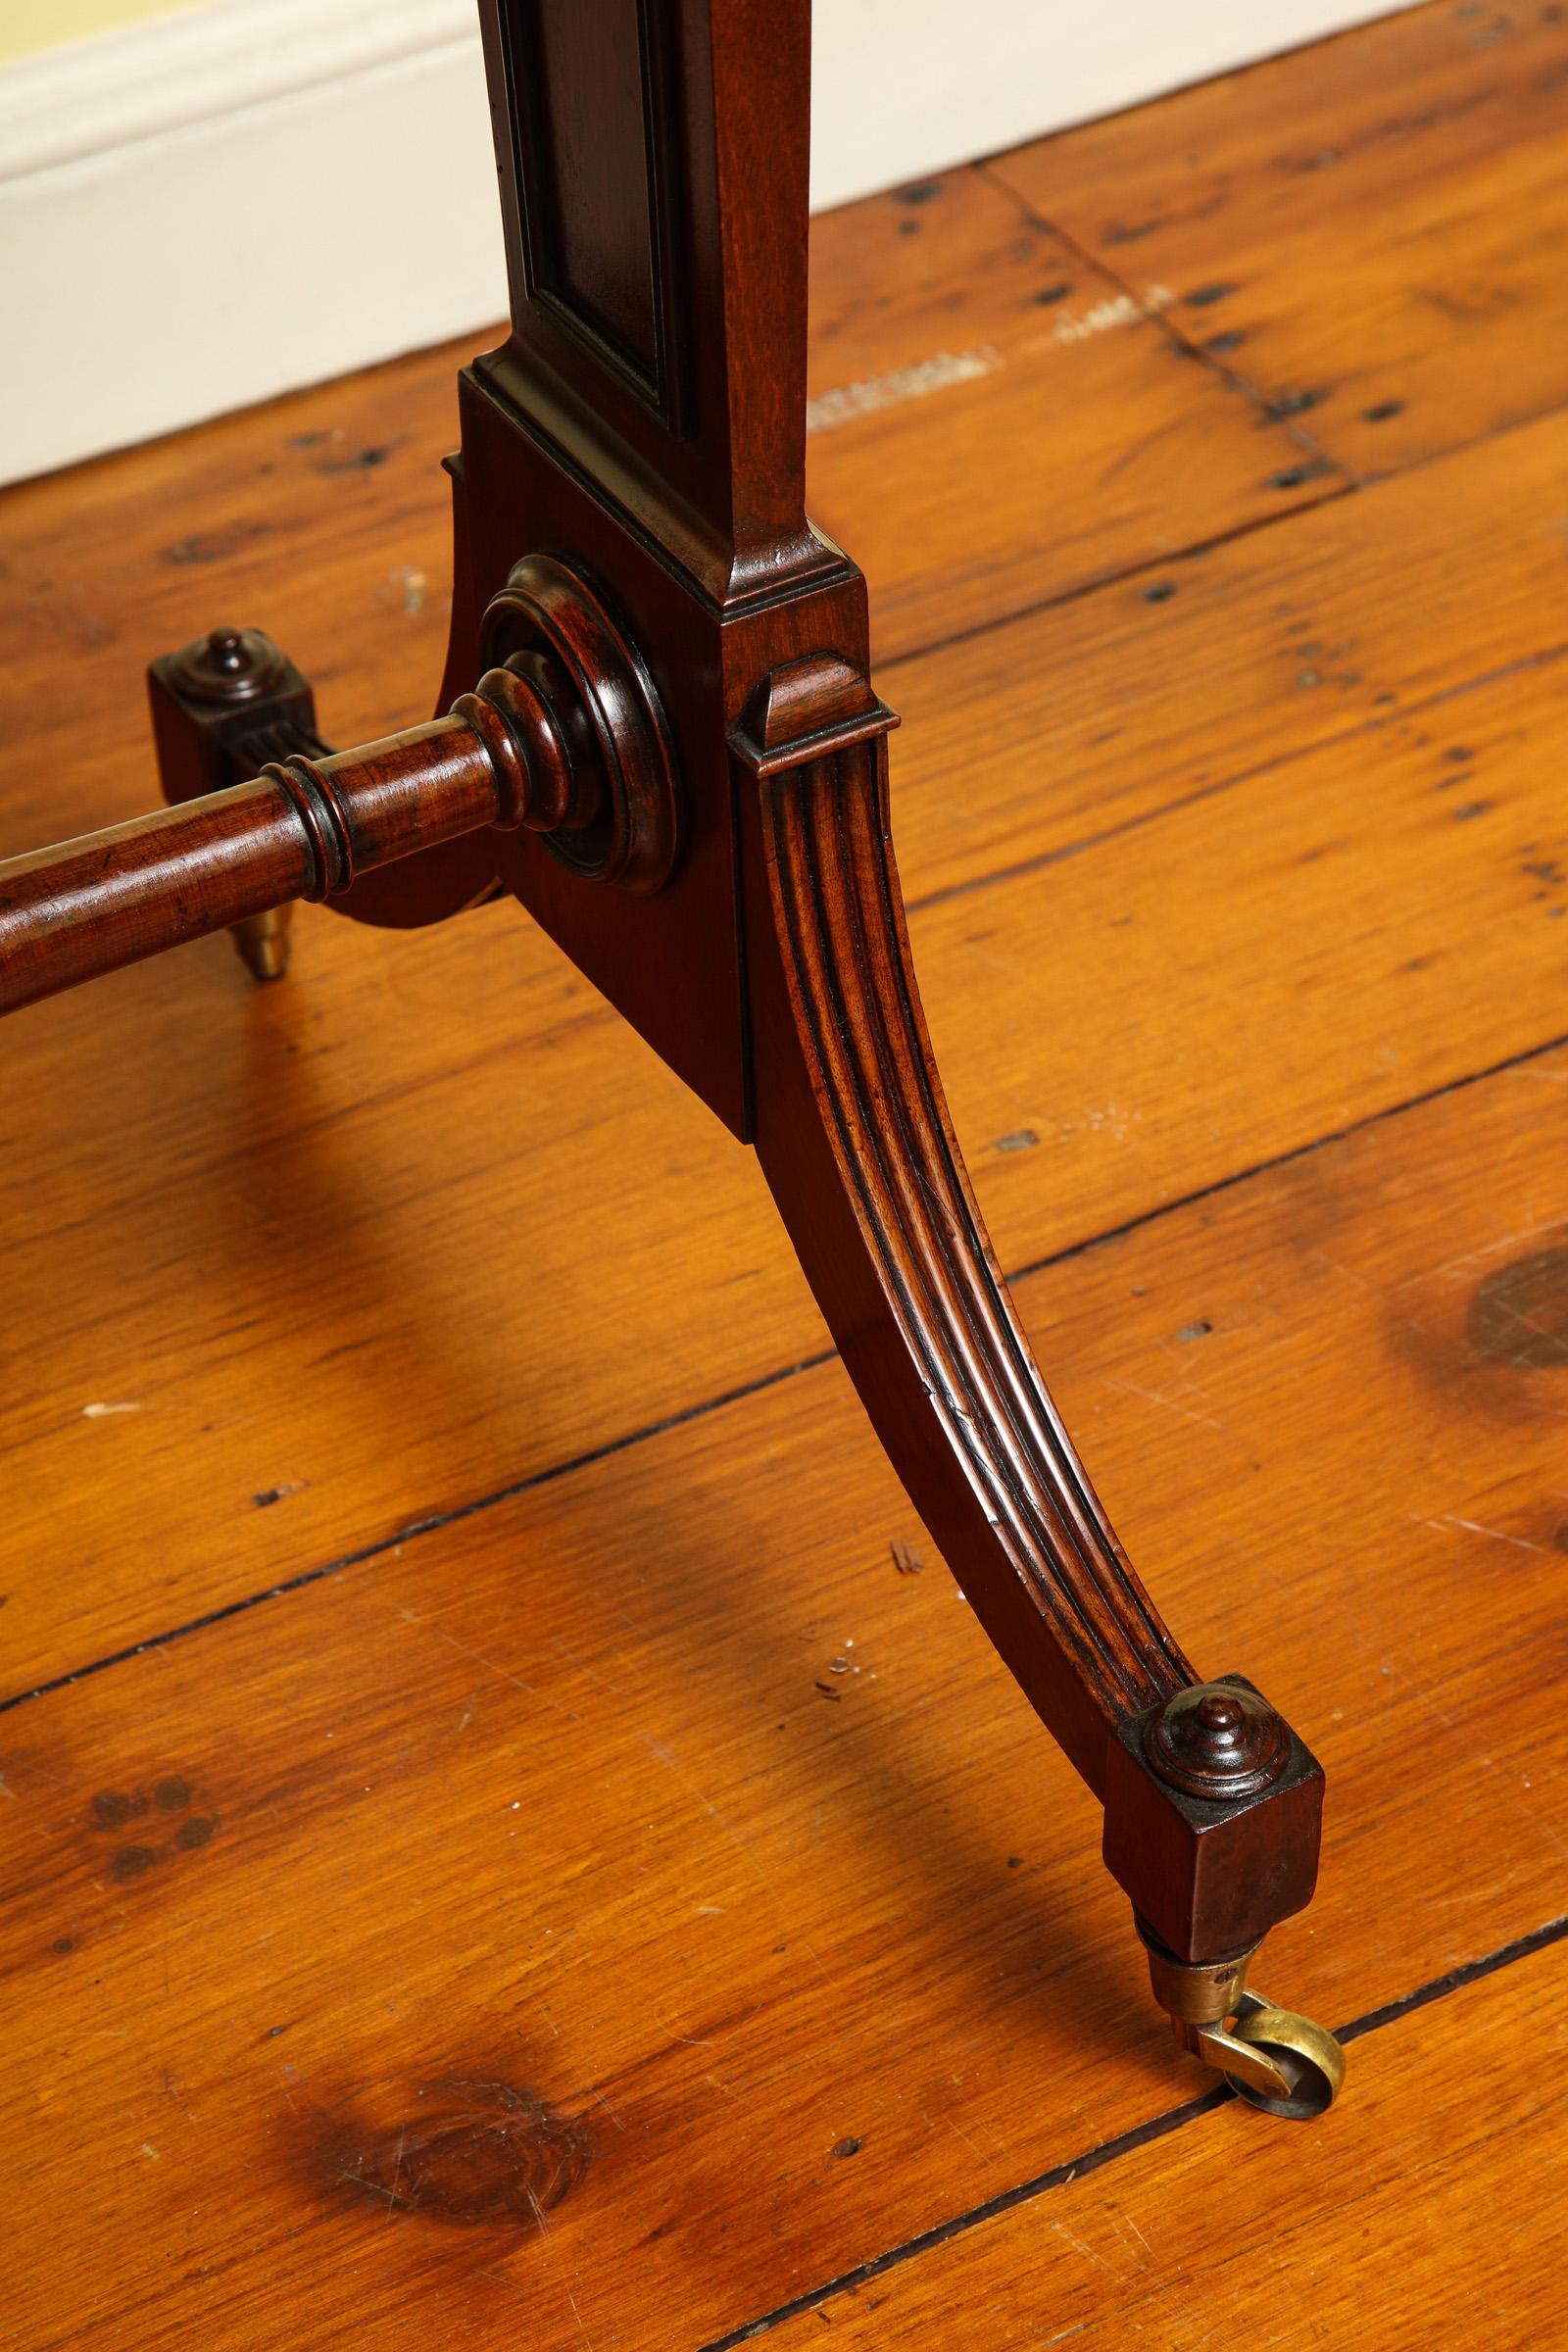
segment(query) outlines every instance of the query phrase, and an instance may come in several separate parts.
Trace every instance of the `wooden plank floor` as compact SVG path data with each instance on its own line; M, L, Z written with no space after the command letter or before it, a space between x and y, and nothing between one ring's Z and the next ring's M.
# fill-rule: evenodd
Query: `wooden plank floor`
M1127 1542L1201 1665L1254 1672L1326 1759L1333 1793L1320 1899L1270 1940L1264 1986L1353 2034L1347 2098L1315 2128L1269 2126L1170 2052L1078 1786L1014 1695L869 1440L751 1164L524 920L502 907L403 939L304 910L288 983L256 993L220 940L31 1010L0 1033L0 1937L8 2082L0 2342L34 2352L714 2352L746 2341L1031 2352L1054 2343L1545 2346L1568 2338L1568 2098L1554 2074L1568 1972L1568 18L1443 3L814 224L812 509L870 571L914 947L960 1133L1027 1324ZM147 656L226 617L268 625L317 678L325 727L345 742L421 711L443 648L452 350L426 354L8 494L0 502L0 854L133 810L156 793L139 682Z

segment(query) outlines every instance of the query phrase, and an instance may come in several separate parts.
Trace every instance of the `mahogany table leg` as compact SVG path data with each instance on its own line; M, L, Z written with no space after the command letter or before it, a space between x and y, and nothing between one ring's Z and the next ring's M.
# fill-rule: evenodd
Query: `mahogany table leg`
M508 889L760 1159L800 1259L883 1446L1022 1691L1104 1807L1104 1862L1129 1896L1176 2038L1275 2114L1317 2114L1337 2091L1342 2061L1331 2036L1247 1991L1247 1963L1269 1928L1309 1901L1316 1875L1324 1776L1300 1739L1242 1674L1200 1681L1122 1550L1045 1389L991 1250L945 1106L910 962L888 827L886 735L896 721L871 691L865 581L805 514L805 398L809 0L481 0L512 285L512 335L461 378L462 454L454 463L456 577L444 720L355 755L323 752L305 680L257 634L220 630L153 667L153 702L167 790L176 802L220 791L219 803L0 868L0 1004L29 997L303 892L395 928L430 921ZM280 953L277 930L241 939L254 957ZM222 794L238 762L270 778Z
M1105 1862L1130 1895L1152 1961L1152 1983L1185 2045L1224 2071L1255 2103L1292 2116L1320 2112L1337 2092L1344 2063L1331 2036L1246 1994L1247 1961L1270 1926L1310 1900L1316 1874L1323 1775L1306 1748L1241 1676L1201 1685L1126 1558L1046 1391L995 1262L945 1105L910 960L888 824L885 733L894 721L851 663L826 655L792 663L760 686L732 744L757 784L742 824L757 1056L757 1149L795 1248L883 1446L988 1634L1046 1724L1105 1807Z

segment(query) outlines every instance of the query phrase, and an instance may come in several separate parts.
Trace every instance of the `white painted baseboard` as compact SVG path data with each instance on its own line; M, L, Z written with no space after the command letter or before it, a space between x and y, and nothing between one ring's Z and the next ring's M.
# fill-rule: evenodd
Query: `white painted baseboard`
M25 60L0 76L0 312L10 344L0 383L0 479L18 478L492 321L506 310L493 160L472 7L461 0L214 0L209 5Z
M14 480L425 344L486 327L504 314L505 290L488 119L472 0L213 0L127 30L77 42L0 69L0 315L7 344L0 378L0 481ZM1109 110L1386 12L1386 0L816 0L813 203L824 207Z

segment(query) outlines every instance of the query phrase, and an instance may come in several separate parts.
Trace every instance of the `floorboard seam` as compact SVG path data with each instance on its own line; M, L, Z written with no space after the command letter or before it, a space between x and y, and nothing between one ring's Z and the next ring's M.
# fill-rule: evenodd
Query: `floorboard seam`
M1142 559L937 637L875 658L874 665L879 677L974 640L1003 632L1012 625L1212 552L1236 542L1285 527L1324 510L1425 471L1438 469L1485 446L1529 431L1551 420L1568 418L1568 402L1557 402L1471 436L1436 448L1364 477L1348 478L1319 498L1238 522L1207 537ZM1056 229L1075 254L1084 250Z
M1329 748L1344 747L1425 714L1474 693L1541 668L1549 668L1568 655L1568 641L1547 646L1381 713L1369 715L1326 735L1163 802L1095 833L1085 835L1015 861L906 900L906 912L913 913L980 894L992 887L1023 878L1161 822L1171 815L1283 770Z
M760 2317L703 2345L699 2352L731 2352L834 2298L847 2294L988 2222L1156 2142L1230 2102L1236 2095L1222 2082L1210 2090L1103 2142L912 2237ZM1568 1915L1563 1915L1477 1959L1455 1967L1337 2030L1339 2040L1348 2044L1568 1938Z
M1285 51L1266 52L1220 73L1201 72L1189 80L1173 82L1151 96L1114 110L1101 122L1128 124L1219 79L1240 83L1279 67L1287 60L1308 60L1324 49L1348 42L1374 29L1367 20L1359 19L1295 44ZM1005 146L969 159L959 170L1000 166L1023 150L1045 145L1070 144L1077 130L1096 127L1093 118L1087 124L1069 122L1025 141L1012 140Z
M1263 386L1230 367L1200 341L1195 341L1168 308L1153 308L1118 269L1058 221L1043 214L1006 174L998 162L982 161L974 169L1014 205L1030 226L1058 240L1084 269L1109 280L1149 322L1157 326L1178 351L1199 364L1226 389L1239 394L1255 412L1259 422L1282 432L1307 459L1312 478L1332 470L1348 490L1359 491L1366 479L1265 393Z
M145 1654L167 1647L255 1608L368 1563L417 1539L461 1523L786 1383L837 1360L837 1350L827 1348L778 1368L450 1508L425 1514L377 1540L171 1628L0 1699L0 1716ZM1009 1285L1067 1263L1253 1180L1568 1046L1566 1032L1410 1097L1133 1215L1120 1222L1006 1270Z
M1059 222L1041 213L1002 170L1015 149L976 160L973 167L1017 206L1029 224L1056 237L1081 264L1109 279L1152 323L1162 325L1185 354L1200 361L1228 387L1256 406L1266 420L1285 429L1303 451L1323 459L1342 479L1341 487L1320 499L1253 518L1154 561L1127 565L1126 569L1040 601L1014 614L975 625L944 640L877 662L881 672L956 642L1007 626L1009 620L1092 594L1103 587L1257 533L1283 526L1321 508L1445 465L1478 449L1568 415L1568 402L1548 402L1540 409L1364 474L1356 470L1292 417L1273 414L1263 387L1224 367L1223 360L1191 340L1169 311L1153 311L1114 267Z
M1119 568L1097 574L1074 585L921 643L885 655L873 654L873 667L879 680L904 667L976 640L1001 633L1015 624L1063 607L1073 605L1115 587L1261 533L1279 529L1299 518L1357 494L1354 485L1348 482L1324 496L1276 513L1260 514L1176 548L1168 548Z
M406 1544L477 1516L524 1494L548 1486L678 1428L753 1396L834 1360L836 1350L827 1348L707 1398L459 1504L410 1520L382 1538L243 1596L0 1700L0 1716L140 1656L163 1649L270 1601L286 1596L394 1551Z

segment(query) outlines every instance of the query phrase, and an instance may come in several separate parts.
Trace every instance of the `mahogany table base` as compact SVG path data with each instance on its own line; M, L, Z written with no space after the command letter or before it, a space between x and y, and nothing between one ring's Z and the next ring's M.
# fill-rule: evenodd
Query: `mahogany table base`
M0 867L0 1010L225 925L260 979L283 973L290 903L307 896L373 924L412 928L511 894L758 1156L793 1245L881 1444L1021 1691L1104 1806L1104 1863L1129 1895L1175 2035L1256 2105L1293 2118L1320 2113L1337 2093L1344 2062L1331 2035L1248 1991L1247 1965L1266 1931L1312 1896L1324 1776L1298 1738L1240 1673L1200 1681L1120 1546L1046 1391L997 1267L950 1122L911 966L888 824L887 710L871 688L864 580L804 514L808 0L483 0L513 286L512 339L461 376L453 614L440 718L369 747L334 754L319 740L309 683L260 631L222 628L153 664L149 684L168 810Z

